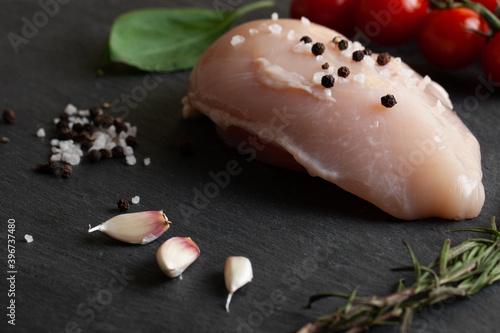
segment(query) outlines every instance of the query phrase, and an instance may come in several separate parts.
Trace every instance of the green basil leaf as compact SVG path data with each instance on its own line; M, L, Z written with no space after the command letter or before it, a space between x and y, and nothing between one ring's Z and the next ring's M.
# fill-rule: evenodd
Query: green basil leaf
M100 67L100 74L109 63L116 63L137 68L144 71L157 72L170 72L190 69L195 65L199 58L211 44L215 42L221 35L230 30L237 18L253 10L274 5L274 1L260 1L231 12L224 12L195 8L168 9L162 8L145 9L126 13L116 19L112 27L109 39L109 43Z

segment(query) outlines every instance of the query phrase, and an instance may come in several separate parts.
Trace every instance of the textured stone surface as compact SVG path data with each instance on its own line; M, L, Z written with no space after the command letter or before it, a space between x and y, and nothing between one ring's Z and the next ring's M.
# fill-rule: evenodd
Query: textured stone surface
M453 227L488 226L490 217L499 213L500 124L500 86L487 98L474 99L481 83L478 67L451 73L442 73L426 64L417 53L415 44L388 51L401 56L422 75L428 74L446 87L465 122L477 137L482 147L486 203L480 216L470 221L452 222L435 219L411 222L398 221L371 205L322 180L252 162L225 147L217 137L212 124L205 118L182 121L180 101L187 89L189 72L153 76L160 84L141 102L120 116L138 127L137 159L151 158L151 166L127 166L124 160L111 159L95 164L85 162L73 168L73 176L68 179L34 173L35 164L45 163L50 155L50 138L56 134L52 122L69 102L84 108L118 100L143 84L146 74L98 78L95 72L113 19L127 11L144 7L196 5L211 9L212 3L197 1L72 1L60 6L58 13L15 53L6 37L10 31L20 35L24 16L30 21L41 8L36 1L8 1L0 2L0 41L1 109L12 108L17 112L16 124L0 124L0 136L10 137L10 143L0 145L0 173L1 263L6 272L7 219L16 219L16 260L18 272L16 286L16 327L9 326L7 332L132 332L291 332L317 316L341 304L341 300L324 300L309 311L301 309L311 294L332 291L348 292L360 284L359 296L379 295L392 291L402 275L411 283L413 275L390 272L389 268L409 264L410 260L401 241L408 240L423 264L432 260L447 236L456 244L472 234L449 234ZM416 315L412 332L497 332L499 325L500 285L496 284L468 299L437 305ZM121 198L129 198L140 196L140 203L131 207L130 212L163 209L173 224L160 239L145 246L133 246L116 242L102 233L87 234L89 224L95 225L117 214L116 201ZM197 261L183 273L184 280L167 280L156 264L155 253L162 242L172 236L190 236L200 248L201 254ZM229 315L224 310L226 292L223 279L224 260L231 255L243 255L252 259L255 280L234 294ZM224 171L230 161L242 169L222 190L212 186L211 198L202 201L197 193L214 181L210 174ZM180 140L187 140L193 147L192 154L180 154L177 147ZM198 205L197 213L186 219L180 207ZM287 16L289 1L283 1L276 7L281 17ZM245 16L244 20L269 16L271 11L264 10ZM5 274L0 283L3 307L7 305ZM39 127L45 127L48 137L38 138L35 134ZM372 332L398 332L397 327L377 328ZM25 234L33 235L34 241L28 244L23 241ZM7 327L5 313L0 327Z

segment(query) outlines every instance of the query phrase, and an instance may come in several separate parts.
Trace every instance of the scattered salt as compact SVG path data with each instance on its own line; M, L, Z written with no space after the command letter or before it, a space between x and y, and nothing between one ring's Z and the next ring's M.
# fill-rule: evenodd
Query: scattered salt
M271 32L273 34L281 34L282 30L282 26L276 23L275 24L271 24L268 28Z
M324 91L326 96L329 97L331 97L332 94L331 89L325 89Z
M313 78L313 82L317 84L321 84L322 79L325 74L323 73L325 72L315 72Z
M271 16L272 20L278 20L279 18L279 17L278 13L274 12Z
M51 143L52 146L58 146L59 144L59 140L57 139L52 139L50 143Z
M74 105L70 104L68 104L65 109L66 110L64 110L66 114L71 115L76 114L78 110L77 109Z
M231 43L234 47L235 46L244 42L245 40L246 39L242 36L240 35L236 35L232 37Z
M391 77L392 73L391 74L391 70L386 68L386 69L381 70L379 73L380 75L388 78Z
M60 118L54 118L53 121L53 122L56 126L60 121Z
M431 83L432 80L431 79L427 74L419 83L418 85L418 89L423 90L425 90L428 84Z
M145 166L149 166L151 163L151 159L149 158L145 158L144 160L144 164Z
M411 77L414 73L414 71L410 69L404 68L403 68L399 70L399 74L402 76L403 76L407 78L411 78Z
M287 35L287 39L290 40L294 40L296 39L295 32L294 30L290 30Z
M322 55L318 55L316 58L317 61L322 61L323 60L323 56Z
M126 156L126 161L127 165L135 165L136 163L136 157L133 155L130 155Z
M418 79L416 78L405 78L404 82L407 87L412 88L416 87L418 83Z
M301 16L301 23L306 26L309 26L311 24L310 20L303 16L302 18Z
M53 161L61 161L62 157L62 154L60 153L55 154L51 155L50 160Z
M339 78L337 82L342 84L343 83L347 83L351 81L347 78L341 78L343 77Z
M138 204L140 201L140 197L138 196L134 196L131 200L132 203L134 204Z
M33 242L33 236L28 234L27 233L24 237L27 243L29 243Z
M257 29L251 28L249 30L250 35L253 36L257 34L258 34L259 31Z
M126 156L130 156L134 154L134 151L132 147L128 146L127 146L125 147L124 148L124 155Z
M358 74L354 75L353 80L354 78L354 81L361 83L365 83L365 74L359 73L361 74Z
M88 110L79 110L78 113L79 116L85 117L89 117L90 115L90 111Z
M37 136L40 137L45 137L46 135L45 130L42 128L40 128L36 133Z
M376 62L375 61L371 56L365 56L363 59L363 60L366 64L370 66L374 66Z
M400 57L397 57L393 59L393 62L397 64L400 64L402 61Z

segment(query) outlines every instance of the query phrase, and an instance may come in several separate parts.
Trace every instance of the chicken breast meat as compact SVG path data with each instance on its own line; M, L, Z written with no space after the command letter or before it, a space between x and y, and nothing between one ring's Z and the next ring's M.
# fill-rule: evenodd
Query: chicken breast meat
M476 139L452 110L452 105L445 90L428 77L421 77L398 58L391 58L387 64L377 63L378 55L366 53L360 43L347 40L347 49L341 50L346 44L332 41L339 33L306 20L281 19L253 21L237 27L224 35L207 50L193 70L187 95L184 99L184 116L188 117L196 110L211 118L217 126L219 135L228 144L242 152L256 152L256 158L268 163L296 170L306 170L310 175L320 177L372 203L395 217L410 220L432 217L458 220L476 217L480 213L485 197L482 181L480 147ZM397 104L382 103L382 96L393 95Z

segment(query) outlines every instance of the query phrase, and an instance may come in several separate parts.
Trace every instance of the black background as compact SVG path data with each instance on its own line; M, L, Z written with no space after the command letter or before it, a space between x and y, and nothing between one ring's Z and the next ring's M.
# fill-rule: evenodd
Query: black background
M21 35L24 16L30 21L41 8L37 1L0 1L0 108L13 108L19 117L14 125L0 123L0 136L10 137L10 143L0 145L0 221L2 277L0 285L1 330L8 332L64 332L67 328L90 332L291 332L321 314L327 313L343 302L339 300L324 300L309 310L301 309L311 294L331 291L348 292L360 284L359 296L381 295L393 291L400 276L412 281L412 273L392 273L389 268L409 264L410 260L402 241L408 240L422 263L430 262L438 252L443 240L450 237L455 244L473 234L449 234L453 227L488 226L491 216L499 213L499 157L500 86L488 98L476 99L476 88L485 93L478 65L458 72L442 72L420 59L415 43L389 52L400 56L421 74L428 74L447 89L461 117L481 143L486 203L480 216L470 221L453 222L436 219L408 222L396 220L375 207L323 180L253 162L225 147L218 138L210 121L204 118L185 121L181 119L181 100L187 89L189 71L152 76L161 83L135 108L130 108L126 120L138 126L137 166L126 166L123 160L108 160L94 165L85 161L74 167L73 178L66 179L34 173L35 164L46 161L50 155L50 138L56 134L52 122L69 102L81 109L113 102L142 84L146 74L105 77L97 77L96 69L113 20L123 12L146 7L213 7L215 3L198 1L117 1L113 0L69 1L15 53L6 35L11 32ZM462 299L436 305L416 314L412 332L499 332L500 284L486 288L466 301ZM172 222L171 228L158 240L144 247L120 243L100 233L87 234L88 224L96 225L117 214L116 201L136 195L142 200L129 211L163 210ZM185 272L183 281L166 279L156 264L155 253L162 242L173 236L190 236L201 248L201 257ZM231 255L244 255L252 260L255 280L234 295L229 315L224 310L226 292L223 279L224 260ZM181 204L192 205L196 192L212 181L208 173L225 170L228 161L236 161L243 171L191 218L183 217L179 208ZM16 220L16 326L7 325L7 219ZM275 9L261 10L247 15L238 22L267 17L275 10L283 17L288 17L289 1L280 1ZM108 286L116 274L126 275L122 289L111 295ZM181 140L189 140L195 151L190 155L180 155L176 144ZM374 328L372 332L399 332L397 327ZM47 138L38 138L35 134L39 127L46 128ZM23 239L25 234L32 234L35 242L27 244ZM146 168L141 161L150 156L152 164Z

